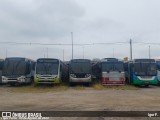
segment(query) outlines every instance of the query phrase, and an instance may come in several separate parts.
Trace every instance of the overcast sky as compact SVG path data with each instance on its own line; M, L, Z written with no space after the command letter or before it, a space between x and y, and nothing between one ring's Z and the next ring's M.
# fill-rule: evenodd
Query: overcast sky
M31 44L33 43L50 44L71 44L71 32L73 32L73 36L74 44L84 44L82 45L74 45L74 58L87 58L91 59L96 58L112 57L116 57L122 59L125 57L130 57L129 44L129 40L132 39L133 43L133 58L149 58L149 47L150 45L151 57L156 58L160 56L160 45L156 44L142 44L145 43L160 43L160 0L0 0L0 58L11 57L24 57L31 58L35 60L42 57L47 57L47 48L48 50L48 57L55 58L63 59L63 49L64 51L64 60L70 60L72 56L72 50L70 45L45 45ZM9 42L23 43L32 43L28 44L9 44ZM105 43L114 43L112 44L103 44ZM8 42L7 44L2 42ZM90 45L84 45L86 44L92 44ZM116 43L123 42L120 44Z

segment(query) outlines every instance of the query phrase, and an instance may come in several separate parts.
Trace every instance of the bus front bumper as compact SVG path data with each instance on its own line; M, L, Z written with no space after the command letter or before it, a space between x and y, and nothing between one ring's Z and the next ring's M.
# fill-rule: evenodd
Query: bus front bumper
M102 81L102 85L125 85L125 81Z
M38 84L38 83L45 84L59 84L60 83L60 79L59 78L47 79L48 78L44 79L36 78L35 77L34 82Z
M70 82L77 83L91 83L92 81L91 82L91 77L87 78L76 78L70 77Z
M135 79L137 80L133 80L133 84L136 85L157 85L158 84L158 80L141 80Z
M23 76L22 76L15 78L11 78L2 76L2 83L25 83L26 82L26 78Z

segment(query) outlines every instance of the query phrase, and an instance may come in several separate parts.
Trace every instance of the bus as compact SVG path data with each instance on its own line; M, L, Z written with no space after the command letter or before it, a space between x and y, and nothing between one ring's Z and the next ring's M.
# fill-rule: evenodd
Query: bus
M119 60L116 58L105 58L103 59L99 62L98 62L92 66L93 75L96 76L97 79L99 79L102 85L124 85L125 83L125 77L124 66L123 61Z
M68 79L69 79L68 66L62 62L62 61L58 59L48 58L40 58L38 59L37 59L35 71L34 82L37 84L41 83L42 84L58 84L62 82L67 83Z
M157 65L157 69L158 79L158 85L160 85L160 60L156 60Z
M0 84L2 84L2 70L4 62L4 59L0 59Z
M75 83L85 83L89 85L92 83L92 79L91 75L92 77L91 68L92 64L90 60L88 59L72 59L69 63L69 79L70 85L73 85Z
M32 83L32 82L34 78L35 65L35 61L32 60L27 58L17 57L10 57L5 59L2 71L2 83L7 83L11 85L28 84Z
M156 61L153 59L135 59L133 60L128 62L127 64L128 66L126 71L127 71L126 77L128 84L143 86L147 86L146 87L150 85L157 85L158 83L158 79L157 68Z

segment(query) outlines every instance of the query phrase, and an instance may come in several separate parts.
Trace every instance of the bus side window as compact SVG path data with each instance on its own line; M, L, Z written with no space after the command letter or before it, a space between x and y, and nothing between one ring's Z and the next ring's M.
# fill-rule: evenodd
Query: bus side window
M31 64L32 66L32 70L36 70L35 69L36 62L32 62Z
M62 72L62 65L60 63L60 72Z
M2 70L4 62L3 60L1 63L0 61L0 70Z

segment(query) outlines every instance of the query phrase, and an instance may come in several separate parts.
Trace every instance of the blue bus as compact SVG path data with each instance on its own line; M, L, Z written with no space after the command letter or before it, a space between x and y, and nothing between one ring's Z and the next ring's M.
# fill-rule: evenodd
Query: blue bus
M158 85L160 85L160 60L156 60L157 66L158 79Z
M146 86L146 87L150 85L157 85L158 83L158 79L157 68L156 61L153 59L135 59L131 61L130 61L127 63L125 63L126 79L128 84L130 84L142 86Z

